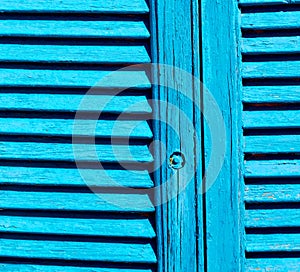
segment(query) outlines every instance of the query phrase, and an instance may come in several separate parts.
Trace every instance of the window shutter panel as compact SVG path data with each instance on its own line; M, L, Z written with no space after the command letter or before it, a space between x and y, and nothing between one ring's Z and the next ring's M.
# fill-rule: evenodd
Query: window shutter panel
M245 189L244 193L245 211L245 231L246 271L299 271L300 267L299 251L300 247L300 211L299 207L300 195L300 188L299 179L300 175L299 146L300 141L299 130L300 125L299 112L300 92L299 81L300 73L299 54L300 50L299 35L300 19L299 6L290 6L285 4L291 3L295 4L299 1L289 1L285 0L271 1L240 0L242 37L241 46L243 59L242 70L243 84L242 88L243 98L243 122L244 144L243 150L245 158L244 173Z
M105 196L103 200L89 190L76 167L72 146L72 133L75 114L85 93L107 74L127 64L150 63L150 31L147 26L150 18L147 3L143 0L98 0L78 1L64 0L46 1L42 0L24 1L2 0L0 10L0 59L1 65L0 92L0 174L1 178L0 205L0 271L63 271L148 272L155 268L156 258L155 250L154 207L147 194L127 194L118 190L107 180L103 171L93 167L98 161L90 162L88 154L81 159L87 162L87 167L83 170ZM123 187L148 188L154 187L148 171L153 159L147 144L152 138L152 130L146 120L153 112L147 99L151 97L151 84L145 72L141 71L122 72L121 78L140 85L136 88L112 99L107 107L98 108L99 102L112 98L112 89L126 87L127 81L111 84L107 80L95 98L95 103L79 110L88 112L102 110L108 118L98 121L95 132L97 137L96 150L100 161L108 165L107 173ZM130 137L130 145L115 144L113 148L106 140L112 137L120 139ZM134 168L136 162L143 162L144 168L131 171L116 167L124 161ZM135 209L116 206L105 200L116 198L120 201L140 208ZM83 127L91 121L82 119L82 133L74 136L93 136ZM83 143L78 147L84 153L92 149L89 144ZM126 112L127 119L115 121L115 116ZM118 153L117 160L114 152Z

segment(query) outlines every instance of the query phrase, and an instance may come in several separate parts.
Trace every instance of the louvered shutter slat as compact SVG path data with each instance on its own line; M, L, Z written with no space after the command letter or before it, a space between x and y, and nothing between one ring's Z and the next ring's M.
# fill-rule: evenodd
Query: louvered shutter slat
M284 12L274 12L252 13L246 13L242 14L242 19L241 26L243 30L281 30L296 29L300 27L300 22L299 20L300 12L295 10L291 12L288 11Z
M49 94L36 94L32 93L28 94L2 93L0 96L0 110L8 111L33 111L37 112L40 111L44 112L48 111L55 112L71 112L75 113L78 109L79 112L91 112L106 113L116 114L127 113L139 114L140 113L144 114L151 113L152 109L149 104L145 95L137 96L126 96L98 95L100 96L89 95L83 96L83 95Z
M245 216L246 217L245 224L246 228L277 228L275 227L283 228L296 227L300 227L300 211L297 209L286 209L280 210L272 209L270 210L247 210Z
M297 86L251 86L243 87L243 103L253 103L257 104L270 103L300 103L300 87L296 85Z
M149 56L144 46L81 46L73 45L75 46L45 45L0 45L0 62L16 62L61 63L72 63L117 64L123 64L146 63L150 62Z
M300 128L300 116L298 111L291 111L287 110L285 111L261 111L257 112L255 111L243 112L243 123L244 129L271 129L279 128L283 129L292 128Z
M288 184L278 185L247 185L245 189L245 201L248 203L277 203L275 202L284 203L295 203L299 202L300 198L300 185Z
M149 195L131 194L103 194L99 193L96 195L92 193L75 193L71 192L67 193L55 192L38 192L8 191L2 190L0 193L1 198L0 203L1 209L16 209L21 210L25 209L34 210L46 210L69 211L92 211L115 212L153 212L154 208L148 196Z
M150 34L143 21L72 21L50 20L0 20L0 37L26 37L30 38L34 37L53 38L79 38L118 39L145 39L150 37Z
M77 187L89 185L93 187L97 186L100 187L118 187L148 188L153 187L153 182L149 176L148 170L130 170L130 171L111 169L106 170L90 169L81 169L80 172L76 169L68 168L53 168L31 167L5 166L0 166L1 182L2 185L30 185L34 186L38 185L45 186L64 186ZM85 179L80 175L82 174Z
M259 55L268 54L281 54L286 53L291 54L295 54L300 52L300 36L295 36L297 37L274 37L252 38L244 38L242 41L242 50L243 54L247 55L251 55L255 54Z
M75 3L71 0L54 0L50 2L46 2L42 0L35 0L31 1L21 0L17 2L12 0L3 0L1 5L0 12L21 12L19 13L28 12L51 12L78 13L92 13L119 14L143 14L149 12L148 7L144 0L124 0L120 1L110 0L103 1L95 0L90 0L83 2L79 1Z
M239 0L240 5L243 6L253 6L260 5L258 6L271 5L276 5L285 4L289 4L291 0L244 0ZM292 1L296 1L294 0L292 0Z
M73 131L74 122L73 120L49 119L45 119L9 118L0 118L0 133L4 135L52 136L72 137L72 136L94 136L98 138L108 138L112 137L115 138L148 139L152 138L153 134L146 121L121 121L101 120L96 122L92 120L76 120L76 131ZM94 134L90 129L94 127L95 129Z
M0 264L0 269L3 269L3 271L12 272L18 271L18 270L22 269L23 272L53 272L51 271L60 272L138 272L152 272L151 269L141 269L137 270L128 268L103 268L91 267L85 268L73 266L57 266L41 265L21 264L23 265L15 264Z
M300 177L300 161L298 160L252 160L250 161L246 161L245 164L245 177L250 178L258 178L260 177L277 178Z
M125 88L129 87L150 88L151 86L148 78L144 72L140 71L120 71L111 75L111 71L90 71L84 70L80 71L76 70L52 70L46 69L40 70L18 69L0 69L1 76L0 81L0 86L5 87L57 87L90 88L95 86L105 88Z
M74 218L28 217L30 216L2 216L1 218L0 231L6 233L12 232L15 233L27 233L38 234L71 235L94 236L104 237L107 236L113 237L150 238L155 238L155 233L149 220L145 218L121 219L96 219Z
M76 144L76 146L72 146L71 144L53 143L10 142L0 142L0 159L36 160L57 161L76 161L73 152L76 151L76 160L78 161L111 162L140 162L149 163L153 161L153 158L147 146L145 145L132 145L128 146L124 145L104 145L100 144L98 145Z
M66 260L96 261L111 262L128 262L137 263L141 262L148 263L156 263L156 258L150 244L137 244L115 243L89 242L67 241L50 241L26 240L22 240L0 239L1 247L0 257L9 255L14 257L37 258L46 258L55 259L62 258ZM11 252L11 248L16 249Z
M280 272L293 271L297 271L299 267L300 258L291 258L283 259L277 258L273 258L271 259L251 259L247 260L246 265L246 267L247 271L252 272L258 272L273 271Z

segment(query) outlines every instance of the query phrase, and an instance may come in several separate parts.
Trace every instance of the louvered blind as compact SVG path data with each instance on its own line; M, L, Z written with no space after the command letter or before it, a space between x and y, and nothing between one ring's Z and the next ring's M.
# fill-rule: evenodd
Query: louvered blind
M300 132L300 82L300 6L287 4L296 4L300 1L289 1L285 0L271 1L240 0L241 13L242 49L243 104L244 162L244 175L245 189L244 193L245 211L245 231L246 271L300 271L300 184L299 180L300 176Z
M152 132L147 121L153 110L146 99L151 98L151 85L145 72L136 70L120 72L120 81L106 81L97 85L97 94L92 97L90 104L79 109L86 114L86 119L78 121L79 127L76 131L83 141L77 144L85 167L80 172L89 177L88 184L97 187L98 195L90 191L76 167L72 146L72 134L75 114L84 96L90 88L111 72L125 65L150 62L149 8L144 0L89 0L85 1L57 0L48 1L40 0L2 0L0 6L0 182L0 271L63 271L148 272L155 268L156 258L155 249L154 208L148 195L122 192L107 179L107 175L123 187L150 188L154 185L148 171L153 160L147 144L152 138ZM89 119L89 114L100 110L104 114L96 124L96 151L100 161L106 165L106 170L97 169L97 161L90 158L89 153L94 148L83 140L93 134L86 128L94 121ZM125 91L120 95L113 97L114 90L128 86L137 86ZM122 168L119 163L126 163L131 171ZM130 137L130 143L124 144L121 139ZM124 114L122 120L115 120L119 114ZM118 138L112 147L110 138ZM114 205L115 198L124 205Z

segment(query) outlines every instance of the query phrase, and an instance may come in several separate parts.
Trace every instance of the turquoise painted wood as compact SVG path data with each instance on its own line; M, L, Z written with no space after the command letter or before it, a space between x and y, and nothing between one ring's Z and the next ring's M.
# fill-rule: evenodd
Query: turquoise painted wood
M136 269L124 268L125 269L117 268L109 268L85 267L85 268L73 266L55 266L43 265L21 264L0 264L0 268L4 271L11 272L15 272L20 270L21 269L25 272L53 272L51 271L60 272L134 272L138 271ZM139 269L138 272L151 272L151 270L149 269Z
M87 96L71 94L47 94L33 93L33 88L31 93L0 93L0 110L5 111L12 111L48 112L69 112L76 113L77 111L82 112L89 112L117 114L150 114L152 110L145 95L135 96L124 96L102 95L97 96L95 95L85 95Z
M204 225L206 265L205 271L213 272L218 271L243 271L243 229L241 220L242 216L241 208L243 203L240 197L241 186L240 179L240 172L242 160L240 146L242 130L240 125L241 113L240 76L240 63L238 17L238 4L236 0L220 1L204 0L202 4L202 39L203 71L203 85L208 89L215 99L222 113L226 130L226 139L219 137L218 141L226 144L226 152L223 166L216 180L204 197L204 210L205 218ZM206 169L213 153L208 124L204 124L204 164ZM203 95L204 113L214 115L210 106L211 100L209 96ZM222 161L222 156L218 155L214 161ZM223 121L219 121L221 127Z
M28 1L22 0L17 2L10 0L4 0L1 5L0 12L42 12L59 12L70 13L74 12L87 13L93 13L116 14L123 14L127 15L132 14L143 14L149 12L149 8L144 0L124 0L120 1L108 0L104 2L97 0L89 0L84 3L82 2L76 2L76 6L72 0L55 0L50 2L46 2L42 0L36 0Z
M17 166L0 166L1 179L0 184L3 185L8 185L49 186L60 186L81 187L87 185L94 187L121 187L144 188L152 188L154 184L149 175L148 171L144 170L135 171L117 170L112 169L110 170L86 169L81 169L81 173L77 169L63 168L23 167ZM80 173L84 174L85 180L81 175ZM115 183L111 183L112 179Z
M242 151L244 155L244 167L242 168L244 191L241 192L244 204L244 255L245 271L299 271L300 266L299 251L300 186L299 181L300 166L299 161L299 106L299 62L297 58L299 50L299 37L298 32L300 19L299 6L299 1L264 1L240 0L241 12L240 22L241 34L240 45L243 58L242 67L242 90L243 102L242 125L244 134Z
M158 208L157 212L161 223L158 230L162 238L158 242L159 252L158 271L172 271L176 272L187 271L204 271L203 217L202 211L201 180L201 150L195 138L200 137L193 134L186 119L193 121L198 133L201 129L201 120L199 110L193 104L193 98L196 101L201 99L200 87L196 81L186 79L178 72L166 69L158 69L158 81L165 85L155 88L155 98L163 102L161 106L154 109L155 118L164 122L156 122L155 137L165 143L167 157L157 157L158 163L164 164L155 176L159 185L169 181L162 189L158 199L164 201L170 196L171 192L175 192L175 196ZM154 47L155 55L154 61L181 69L200 79L200 58L199 30L200 25L199 18L201 13L198 1L190 0L185 1L159 0L152 1L152 6L156 8L156 22L154 26L157 30ZM169 158L174 151L181 151L186 159L186 165L181 169L175 170L168 166ZM180 193L180 185L189 182L186 188ZM185 180L194 173L190 180ZM165 107L164 103L168 103Z
M81 38L79 39L87 38L110 39L146 39L150 37L149 31L143 21L82 21L44 20L1 20L0 21L0 37L18 37L61 38Z
M154 181L150 171L154 159L150 144L155 133L151 124L152 108L152 87L149 74L137 67L129 71L113 72L126 65L150 63L152 59L151 40L153 30L149 24L151 11L145 0L106 1L92 0L83 2L66 0L44 1L16 1L4 0L0 6L0 135L1 141L0 146L0 270L14 272L61 271L96 272L154 272L157 268L157 250L156 211L151 197L145 189L154 188ZM92 95L85 95L91 87L98 87ZM122 88L129 89L117 96L113 95ZM90 142L93 136L97 138L95 146ZM80 120L73 120L77 113L81 113ZM97 166L99 162L104 163L105 168Z

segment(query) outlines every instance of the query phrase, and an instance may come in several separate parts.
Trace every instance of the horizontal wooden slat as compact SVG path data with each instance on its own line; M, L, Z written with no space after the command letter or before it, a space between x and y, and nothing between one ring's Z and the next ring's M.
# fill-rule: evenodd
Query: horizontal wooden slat
M294 36L290 37L274 37L252 38L246 38L242 39L242 53L246 55L250 55L273 54L293 54L300 53L300 36Z
M93 12L109 14L143 14L148 12L149 10L145 1L143 0L124 0L120 1L110 0L103 1L93 0L88 0L84 2L78 1L75 3L71 0L53 0L49 2L45 2L44 0L19 0L18 2L11 0L2 0L0 10L0 12L48 12L79 13L89 13Z
M243 125L244 129L279 129L296 128L300 128L300 111L291 111L288 110L284 111L247 111L243 112Z
M21 167L16 166L12 167L6 166L0 166L0 185L28 185L37 186L35 185L44 186L85 186L87 185L93 187L122 187L145 188L149 188L153 187L153 182L150 177L148 171L144 170L135 171L129 170L113 170L109 169L104 170L92 169L79 169L56 168L43 168Z
M300 86L250 86L248 87L243 87L243 102L248 103L299 103L300 101Z
M267 79L286 78L300 78L300 61L270 61L268 62L244 62L242 72L243 78L250 79L262 79L269 78Z
M151 37L143 21L74 21L68 20L64 21L56 20L0 20L0 37L34 37L77 38L97 38L120 39L145 39Z
M271 210L245 210L245 227L250 228L264 228L273 227L271 228L278 227L300 227L300 209L275 209Z
M272 178L296 177L300 177L300 161L298 160L269 160L263 161L259 160L257 161L253 160L249 161L245 162L244 172L246 178Z
M98 63L103 64L123 64L146 63L150 62L150 58L144 46L90 46L74 45L70 46L64 45L31 45L9 44L2 44L0 47L0 62L17 62L50 63L83 63L94 64Z
M67 266L62 266L44 265L22 264L16 264L0 263L0 270L8 272L15 272L19 271L26 272L76 272L152 272L152 270L150 269L137 269L123 268L119 268L89 267Z
M273 12L251 13L246 13L242 14L241 27L245 30L270 30L291 29L296 29L300 27L300 23L299 19L300 13L299 11L292 11L290 12Z
M25 233L63 235L74 235L110 237L118 237L153 238L155 237L155 233L148 219L124 219L120 218L112 219L93 219L71 218L59 218L43 217L1 216L0 214L0 232L7 233Z
M298 251L300 250L300 234L250 234L246 235L246 250L249 252L268 252L285 251L289 252Z
M147 263L156 263L156 257L150 244L117 243L89 242L52 241L24 240L0 239L1 248L0 257L8 257L37 258L72 260L94 261L113 262Z
M128 138L151 139L153 135L151 130L146 121L130 121L100 120L98 121L94 120L75 120L53 119L38 119L16 118L0 118L0 135L17 135L40 136L61 136L66 137L79 136L83 136L111 138Z
M25 160L35 160L58 161L80 161L98 162L99 161L109 163L126 162L130 163L135 162L148 163L153 161L153 158L147 146L145 145L113 145L74 144L50 143L13 142L0 142L0 159Z
M271 5L288 4L290 3L290 0L239 0L240 5L243 6L254 6Z
M5 111L9 110L12 111L40 111L63 112L71 112L75 113L77 111L88 112L111 113L121 114L122 113L142 114L151 113L152 110L147 100L146 96L123 96L101 95L85 95L53 94L29 94L7 93L0 93L0 110Z
M300 203L300 184L293 185L295 184L285 184L283 185L247 185L245 189L245 194L244 198L247 203L288 203L286 202L295 203Z
M264 258L262 259L247 259L245 264L245 268L247 272L295 272L299 270L299 268L300 258Z
M249 136L245 137L245 150L244 148L245 153L260 154L265 154L288 153L300 153L300 135L277 135L275 136Z
M64 70L40 70L18 69L0 69L0 86L9 87L64 87L85 88L90 87L117 88L139 87L140 88L150 88L151 85L144 71L119 71L113 73L110 71Z
M83 193L40 192L11 191L0 190L0 209L14 209L47 210L76 211L90 211L113 212L153 212L154 208L148 196L149 195L127 194L105 194Z

